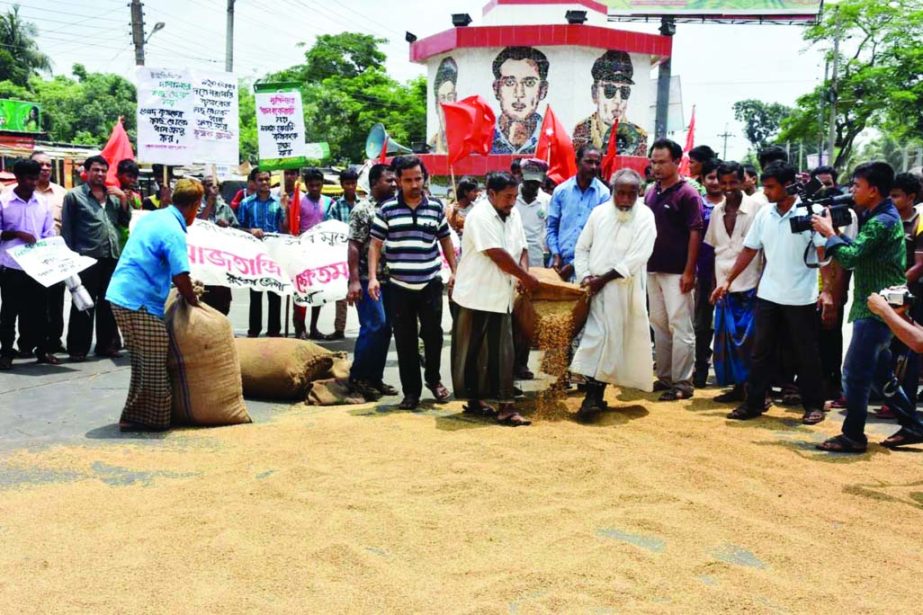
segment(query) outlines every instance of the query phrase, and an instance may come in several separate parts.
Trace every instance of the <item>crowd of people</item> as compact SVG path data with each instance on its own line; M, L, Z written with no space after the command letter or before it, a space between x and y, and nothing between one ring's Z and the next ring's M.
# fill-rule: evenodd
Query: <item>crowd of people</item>
M865 428L870 397L883 401L878 417L897 419L901 429L881 444L893 447L923 442L923 423L915 411L923 336L911 323L923 310L923 300L898 307L892 297L919 296L923 261L920 178L875 161L856 166L850 182L851 206L832 217L829 198L846 192L829 166L801 175L778 146L759 152L760 169L719 159L711 148L702 145L688 152L688 172L681 174L685 154L678 144L665 138L652 143L646 174L623 168L603 182L601 152L590 143L578 149L576 175L553 187L542 160L517 160L509 172L491 172L483 184L466 176L455 185L455 201L448 206L429 192L427 170L418 157L404 156L368 168L368 193L359 195L357 171L348 168L340 174L342 198L323 195L324 175L317 169L285 171L279 187L271 189L271 173L255 168L229 205L221 199L216 178L165 183L143 200L137 192L138 166L130 160L117 164L119 187L106 187L107 161L97 155L85 161L86 183L67 192L50 180L51 160L40 151L13 167L17 182L0 194L0 369L11 369L17 320L19 353L53 365L65 350L73 362L86 359L96 326L96 355L118 356L123 345L132 353L132 389L122 418L125 427L160 428L170 421L163 306L171 284L194 305L183 233L198 218L260 237L267 233L302 234L326 219L348 223L349 294L337 304L333 334L318 331L319 307L294 310L295 336L320 341L344 337L348 305L355 306L360 324L350 376L351 390L372 402L399 392L383 380L392 335L398 358L403 410L419 408L424 385L439 404L453 395L442 382L443 298L447 292L452 319L451 380L455 397L467 401L464 411L512 426L530 424L516 409L517 381L534 377L527 364L532 340L524 339L512 317L516 293L528 294L540 285L531 268L546 267L587 290L590 316L571 347L570 377L586 392L577 417L584 420L605 409L606 385L658 392L661 402L688 399L711 380L726 389L714 401L735 405L727 419L748 420L762 415L773 402L802 406L804 424L820 423L830 408L847 409L842 433L818 446L826 451L861 452L867 449ZM70 249L97 261L79 275L96 308L84 311L72 307L66 345L62 345L64 285L46 289L23 273L5 251L59 233ZM280 296L251 291L248 336L261 335L265 296L268 336L282 335ZM227 315L232 298L228 288L208 286L200 299ZM844 362L842 329L852 279L852 337ZM158 210L128 237L126 232L133 208ZM443 289L443 258L452 275ZM885 300L879 291L907 287ZM458 263L451 230L461 239Z

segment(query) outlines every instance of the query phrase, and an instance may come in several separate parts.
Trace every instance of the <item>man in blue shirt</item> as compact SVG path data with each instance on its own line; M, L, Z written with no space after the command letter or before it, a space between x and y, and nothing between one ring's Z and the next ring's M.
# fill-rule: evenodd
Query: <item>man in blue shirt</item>
M187 303L194 306L198 304L189 275L189 264L186 237L187 226L195 221L204 192L202 184L195 179L178 180L170 205L149 214L139 221L129 239L113 274L106 295L131 356L132 371L128 396L120 421L122 431L135 430L162 431L170 427L172 400L167 365L169 337L163 318L165 305L172 282Z
M261 170L257 175L257 192L247 197L241 202L237 214L240 229L249 232L258 239L262 239L265 233L286 233L285 213L278 198L271 193L271 172ZM271 337L281 337L281 296L268 291L266 293L269 308L267 334ZM249 328L247 337L258 337L262 328L262 293L250 289Z
M598 179L601 162L600 150L592 145L584 145L577 152L577 175L556 187L552 196L548 209L546 239L547 246L552 256L552 266L564 281L572 281L574 274L573 262L577 240L585 225L590 213L596 206L609 201L611 195L608 187Z

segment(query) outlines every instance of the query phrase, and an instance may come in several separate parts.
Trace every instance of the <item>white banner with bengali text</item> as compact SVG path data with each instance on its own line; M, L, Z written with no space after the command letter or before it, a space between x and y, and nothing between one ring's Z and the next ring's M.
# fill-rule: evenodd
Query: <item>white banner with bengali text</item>
M294 302L300 305L319 305L343 299L347 296L349 272L347 261L348 225L338 220L328 220L314 227L297 237L279 234L266 235L264 242L269 252L280 264L292 281L294 290L293 294Z
M96 259L78 254L70 250L61 236L55 236L40 240L34 244L21 246L8 250L9 254L25 273L40 283L46 288L63 281L71 276L84 270L96 263Z

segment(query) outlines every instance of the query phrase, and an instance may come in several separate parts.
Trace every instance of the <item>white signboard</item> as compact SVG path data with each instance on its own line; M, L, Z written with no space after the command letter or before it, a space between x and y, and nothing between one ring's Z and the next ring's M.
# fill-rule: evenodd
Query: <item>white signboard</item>
M257 291L268 291L287 296L292 290L291 281L279 264L268 252L264 243L250 234L236 229L224 228L203 220L197 220L187 229L187 242L191 277L208 285L247 288Z
M33 244L20 246L7 251L11 257L28 275L46 287L50 287L91 266L97 261L93 258L79 255L68 248L63 238L59 236L53 236L39 241Z
M294 303L301 305L318 305L343 299L347 295L349 274L347 261L348 225L338 220L329 220L314 227L298 237L278 234L267 235L264 242L269 252L279 263L292 280L294 289Z
M260 170L275 170L300 167L305 164L305 129L301 93L296 85L288 84L257 84L255 91L256 121L258 134L259 164Z
M168 69L137 67L138 125L138 159L143 162L176 165L199 163L237 164L239 160L238 94L236 77L232 74L180 69Z

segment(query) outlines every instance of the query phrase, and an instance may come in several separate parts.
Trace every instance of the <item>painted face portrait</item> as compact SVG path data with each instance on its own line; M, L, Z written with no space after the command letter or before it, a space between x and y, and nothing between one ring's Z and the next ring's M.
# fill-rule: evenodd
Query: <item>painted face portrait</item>
M607 126L612 125L615 120L624 122L632 87L631 83L621 80L615 81L599 81L594 84L593 93L593 100L597 107L597 111L600 118Z
M514 120L524 121L537 112L539 104L544 98L547 92L547 83L540 78L538 67L536 63L528 59L518 60L508 59L500 65L501 76L494 82L494 90L497 99L500 103L501 113Z
M441 84L435 93L438 114L440 123L440 127L444 128L445 123L444 116L444 112L441 105L444 103L453 103L457 102L457 93L456 84L451 81L446 81Z

